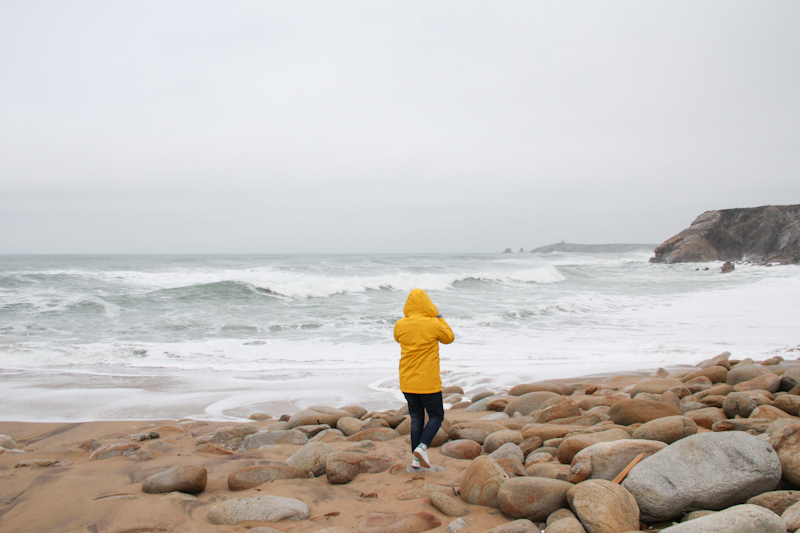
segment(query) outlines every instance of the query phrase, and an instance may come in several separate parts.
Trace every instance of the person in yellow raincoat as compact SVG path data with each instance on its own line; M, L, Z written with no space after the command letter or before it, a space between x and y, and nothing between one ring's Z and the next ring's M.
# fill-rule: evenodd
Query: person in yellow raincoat
M401 358L399 364L400 388L406 398L411 418L411 443L413 456L412 466L416 468L423 467L430 468L427 451L442 423L444 416L441 379L439 373L439 343L448 344L453 342L455 335L427 294L422 289L412 289L404 306L404 317L397 321L394 330L394 337L401 347ZM426 411L428 415L428 424L423 424Z

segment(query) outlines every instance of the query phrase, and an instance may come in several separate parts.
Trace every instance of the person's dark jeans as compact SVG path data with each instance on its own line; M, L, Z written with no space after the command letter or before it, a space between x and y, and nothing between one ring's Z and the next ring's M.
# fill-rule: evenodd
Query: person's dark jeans
M437 433L444 419L444 411L442 393L440 392L427 394L403 393L408 403L409 411L411 418L411 444L412 452L421 442L429 447ZM424 423L426 411L428 415L428 424Z

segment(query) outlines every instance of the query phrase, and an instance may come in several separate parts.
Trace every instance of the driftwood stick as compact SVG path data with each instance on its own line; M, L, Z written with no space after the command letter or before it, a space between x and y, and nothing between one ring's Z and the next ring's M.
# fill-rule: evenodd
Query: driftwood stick
M614 483L621 484L632 468L639 462L644 458L645 454L643 453L635 457L613 480Z

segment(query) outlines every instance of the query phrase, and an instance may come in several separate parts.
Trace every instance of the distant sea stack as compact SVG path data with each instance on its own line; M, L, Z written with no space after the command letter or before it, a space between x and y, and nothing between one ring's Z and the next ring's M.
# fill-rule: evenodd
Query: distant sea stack
M655 256L649 262L663 263L725 261L743 261L763 263L800 264L800 205L780 206L767 206L709 211L696 218L689 227L655 248Z
M652 251L657 246L654 244L579 244L567 243L563 242L539 247L531 250L530 253L570 252L571 253L618 253L636 251Z

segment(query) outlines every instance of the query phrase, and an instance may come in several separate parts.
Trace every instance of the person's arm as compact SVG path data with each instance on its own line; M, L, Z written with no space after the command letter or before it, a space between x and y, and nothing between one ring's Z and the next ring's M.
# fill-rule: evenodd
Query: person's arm
M438 316L439 328L438 339L440 343L446 344L451 344L454 340L454 334L452 330L440 313Z
M398 325L399 321L397 322L396 323L394 329L394 337L395 341L399 343L400 342L398 336Z

